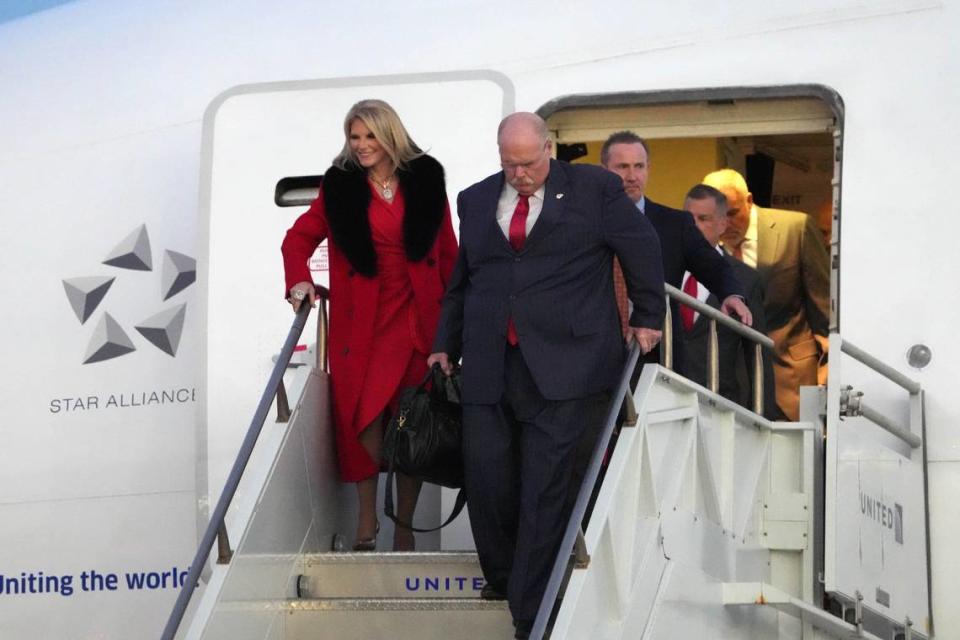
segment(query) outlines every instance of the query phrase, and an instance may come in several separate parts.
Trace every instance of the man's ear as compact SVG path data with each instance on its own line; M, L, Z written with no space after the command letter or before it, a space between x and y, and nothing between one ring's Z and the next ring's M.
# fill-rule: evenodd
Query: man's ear
M745 199L747 207L752 207L753 205L753 200L752 193L748 192Z

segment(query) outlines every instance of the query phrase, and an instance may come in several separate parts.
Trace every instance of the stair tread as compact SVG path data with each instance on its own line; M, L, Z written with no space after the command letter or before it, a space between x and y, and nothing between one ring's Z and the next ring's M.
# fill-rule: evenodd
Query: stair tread
M506 611L508 606L506 601L485 600L478 598L385 598L381 597L367 598L348 597L344 598L296 599L272 600L239 600L220 602L217 608L222 612L234 610L279 611L328 611L332 610L349 611L368 611L437 610L478 611Z
M303 554L303 561L305 565L325 564L427 564L478 563L478 558L476 552L462 551L444 551L440 552L333 552L309 554Z

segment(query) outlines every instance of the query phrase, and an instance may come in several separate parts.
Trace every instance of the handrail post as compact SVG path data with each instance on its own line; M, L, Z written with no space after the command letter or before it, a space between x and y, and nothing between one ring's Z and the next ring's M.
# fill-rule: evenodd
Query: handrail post
M707 386L711 392L717 393L719 389L719 351L717 329L717 323L715 319L711 318L709 322L708 347L708 355Z
M316 367L319 371L328 372L328 347L327 343L329 327L328 322L328 317L325 298L321 298L319 301L317 324L317 363Z
M224 522L221 522L219 527L217 536L218 552L217 564L229 564L233 555L233 551L230 545L228 533Z
M668 369L673 370L673 338L672 315L670 295L666 295L666 303L662 333L661 348L660 352L661 356L661 365Z
M285 385L281 377L276 393L277 411L277 415L276 422L281 423L288 422L291 414L288 398L285 388Z
M623 421L621 426L630 427L636 426L638 422L638 415L632 395L628 392L624 399L622 410Z
M759 415L763 415L765 389L764 384L763 348L761 344L755 343L754 366L753 403L753 412Z
M588 568L590 561L590 556L587 549L582 527L578 531L574 546L574 567L577 569L583 569Z

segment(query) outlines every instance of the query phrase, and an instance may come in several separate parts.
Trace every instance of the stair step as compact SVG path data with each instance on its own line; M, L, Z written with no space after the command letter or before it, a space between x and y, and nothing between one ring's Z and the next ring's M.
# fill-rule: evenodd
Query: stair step
M259 615L272 612L281 613L282 630L279 636L287 640L342 640L346 638L389 638L393 640L449 640L453 638L512 638L514 629L506 601L487 601L476 598L327 598L323 599L267 601L237 601L219 604L218 613L230 613L241 618L244 614Z
M335 598L375 599L380 598L455 598L478 599L484 580L475 552L363 553L327 553L305 555L302 561L301 596L308 599Z

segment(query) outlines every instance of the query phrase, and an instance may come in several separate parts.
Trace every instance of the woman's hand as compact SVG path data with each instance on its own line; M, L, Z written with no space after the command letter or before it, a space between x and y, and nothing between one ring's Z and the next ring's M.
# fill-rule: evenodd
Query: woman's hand
M298 311L302 302L307 301L311 307L315 306L316 293L312 282L303 281L296 284L290 289L287 301L292 305L294 313Z

